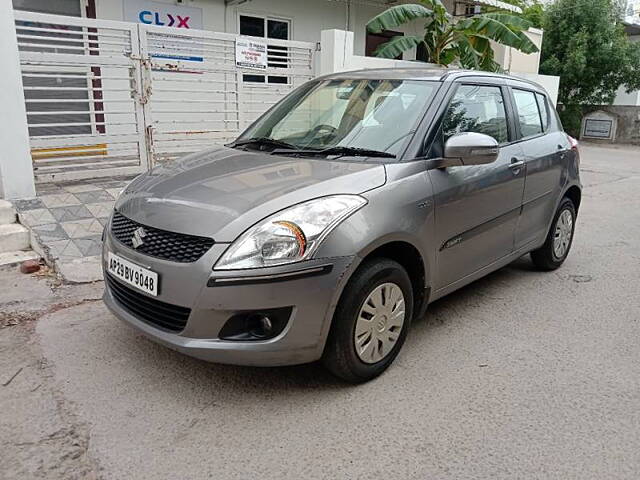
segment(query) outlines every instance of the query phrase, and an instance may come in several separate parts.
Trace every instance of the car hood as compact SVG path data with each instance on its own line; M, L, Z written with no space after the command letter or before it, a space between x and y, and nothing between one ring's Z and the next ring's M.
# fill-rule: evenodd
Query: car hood
M278 156L260 152L243 151L224 147L218 147L187 156L180 160L157 167L135 179L125 190L116 202L116 209L124 215L141 224L170 231L210 237L219 242L231 242L246 229L265 217L291 205L330 194L358 194L383 185L386 179L384 166L377 163L368 163Z

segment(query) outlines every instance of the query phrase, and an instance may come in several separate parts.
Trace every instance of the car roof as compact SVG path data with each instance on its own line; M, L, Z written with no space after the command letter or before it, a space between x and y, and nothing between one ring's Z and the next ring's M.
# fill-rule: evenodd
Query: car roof
M509 84L513 85L518 83L533 86L542 91L545 91L539 84L527 79L506 74L482 71L450 68L433 66L417 66L416 67L365 69L339 72L319 77L322 79L354 79L413 80L452 81L467 77L472 77L476 80L486 79L487 80L498 80L509 81Z
M322 77L328 79L388 79L401 80L409 79L432 80L441 80L448 74L449 70L445 68L427 67L409 67L405 68L389 68L367 69L339 72L327 75Z

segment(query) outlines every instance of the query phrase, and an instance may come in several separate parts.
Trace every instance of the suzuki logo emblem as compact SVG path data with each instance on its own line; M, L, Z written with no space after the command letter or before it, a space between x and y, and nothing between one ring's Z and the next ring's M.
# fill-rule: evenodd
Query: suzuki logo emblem
M143 239L147 236L147 232L145 231L143 227L140 227L135 230L131 239L132 245L135 250L144 244L144 240Z

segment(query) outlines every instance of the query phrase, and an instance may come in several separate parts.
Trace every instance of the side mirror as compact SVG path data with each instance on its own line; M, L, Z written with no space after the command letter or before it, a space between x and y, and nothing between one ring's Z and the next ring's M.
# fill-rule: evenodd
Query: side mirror
M499 147L498 143L494 138L484 134L472 132L465 132L453 136L446 141L444 148L444 157L439 167L459 165L467 166L472 165L479 165L492 163L497 159L499 151Z

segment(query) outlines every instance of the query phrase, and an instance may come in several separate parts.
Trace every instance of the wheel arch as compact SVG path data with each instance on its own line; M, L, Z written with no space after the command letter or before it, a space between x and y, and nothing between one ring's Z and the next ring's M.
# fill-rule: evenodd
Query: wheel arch
M391 259L403 266L409 275L411 281L414 299L413 312L414 319L422 315L426 309L430 290L429 271L425 255L421 252L416 243L403 236L390 236L369 245L359 253L358 257L360 257L362 262L378 257Z
M581 201L581 190L579 186L574 184L565 190L563 197L567 197L573 202L576 212L578 212Z

